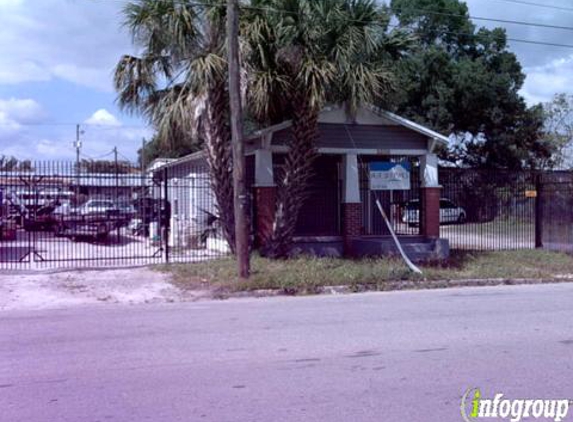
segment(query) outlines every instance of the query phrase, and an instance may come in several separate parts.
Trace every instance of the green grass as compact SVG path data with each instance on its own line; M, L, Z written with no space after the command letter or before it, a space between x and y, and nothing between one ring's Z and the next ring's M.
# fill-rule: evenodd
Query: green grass
M304 257L287 260L274 261L256 256L252 257L252 277L247 281L238 281L236 275L236 262L230 258L201 263L157 267L161 271L170 271L173 275L173 282L182 289L195 290L209 290L222 295L240 291L250 291L262 289L277 289L289 294L308 294L317 292L321 286L348 286L355 291L368 290L387 290L392 282L401 281L414 281L417 287L423 288L425 280L512 279L550 279L573 274L573 258L565 254L535 250L526 251L474 252L454 252L447 263L422 265L423 277L410 272L400 260L388 258L356 260Z

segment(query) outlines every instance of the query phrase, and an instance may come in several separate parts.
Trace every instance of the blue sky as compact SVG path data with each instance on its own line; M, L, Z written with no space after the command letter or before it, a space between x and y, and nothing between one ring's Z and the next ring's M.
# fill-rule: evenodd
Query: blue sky
M40 160L71 159L76 155L73 146L76 123L82 123L83 155L87 158L97 158L109 153L115 145L122 155L134 160L142 137L149 137L152 133L142 120L122 113L116 106L111 77L114 66L122 54L133 52L130 37L121 27L121 8L125 3L121 0L0 0L0 154ZM512 50L516 52L528 76L522 93L531 104L550 100L556 92L573 93L573 49L511 43ZM566 26L573 26L573 12L517 4L501 0L469 0L470 13L475 16L517 20ZM510 37L568 44L573 44L570 31L491 23L476 21L480 26L506 26ZM549 4L573 8L573 4L565 0L551 0Z

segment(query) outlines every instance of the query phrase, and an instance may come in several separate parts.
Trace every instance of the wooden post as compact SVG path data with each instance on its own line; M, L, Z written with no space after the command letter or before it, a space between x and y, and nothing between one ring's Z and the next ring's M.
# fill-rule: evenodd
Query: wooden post
M232 140L233 162L234 207L235 223L236 252L238 264L239 278L248 278L250 274L249 239L249 234L247 216L247 199L245 183L245 161L243 137L243 127L240 79L239 50L238 0L227 0L227 28L228 50L229 92L230 103Z

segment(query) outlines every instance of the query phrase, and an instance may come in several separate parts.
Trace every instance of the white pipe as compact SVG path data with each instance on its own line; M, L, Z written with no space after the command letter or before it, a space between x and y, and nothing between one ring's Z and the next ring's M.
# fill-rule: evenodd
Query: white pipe
M413 263L408 257L405 253L393 229L379 200L380 199L376 199L376 204L384 220L401 255L407 265L411 271L418 274L422 274L422 271L415 265Z

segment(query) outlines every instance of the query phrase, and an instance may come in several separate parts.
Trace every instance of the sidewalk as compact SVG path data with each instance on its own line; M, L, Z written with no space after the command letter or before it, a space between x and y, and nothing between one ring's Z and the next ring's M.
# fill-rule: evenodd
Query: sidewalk
M0 275L0 310L26 310L64 308L74 306L106 303L135 304L170 302L193 299L193 294L184 293L169 282L169 275L153 271L147 268L131 268L127 269L94 271L73 271L45 273Z

